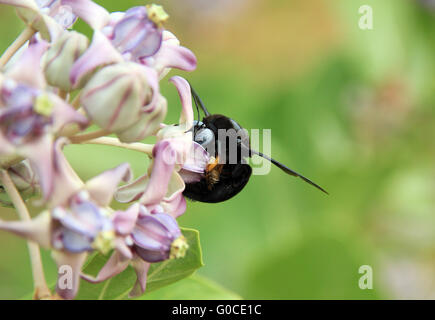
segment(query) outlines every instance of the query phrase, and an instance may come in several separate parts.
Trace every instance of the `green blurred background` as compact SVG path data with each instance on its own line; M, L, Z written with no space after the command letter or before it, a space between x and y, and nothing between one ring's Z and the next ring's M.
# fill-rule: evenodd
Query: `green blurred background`
M170 72L186 76L196 88L210 111L225 114L237 120L246 128L272 128L272 156L311 178L331 192L329 197L299 180L289 177L274 167L267 176L253 176L244 191L231 200L220 204L189 203L185 215L179 219L180 225L200 229L205 265L198 272L246 299L348 299L435 298L435 80L435 5L422 6L423 1L409 0L236 0L195 0L173 1L160 1L171 16L167 27L198 56L198 68L194 73ZM0 232L0 298L19 298L33 289L25 241ZM142 154L99 146L68 146L65 153L84 180L127 160L131 163L136 176L143 173L148 162ZM0 5L0 49L4 50L24 27L11 8ZM161 83L163 93L169 100L167 123L177 122L180 105L175 89L166 80ZM358 29L359 7L367 4L373 7L374 30ZM358 286L360 265L369 265L373 268L374 290L361 290ZM96 0L110 11L121 11L144 1ZM44 252L47 277L53 282L57 272L48 254ZM1 209L0 215L6 219L14 219L13 210ZM89 34L89 30L80 22L76 28Z

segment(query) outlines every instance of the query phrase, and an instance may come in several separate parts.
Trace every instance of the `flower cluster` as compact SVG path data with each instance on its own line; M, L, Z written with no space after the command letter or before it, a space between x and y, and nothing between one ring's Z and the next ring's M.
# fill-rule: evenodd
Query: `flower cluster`
M130 295L137 295L145 292L147 271L151 263L183 257L188 246L175 219L186 211L186 202L182 194L186 177L191 181L201 176L210 159L206 151L192 140L193 111L189 83L177 75L170 79L178 91L182 106L179 123L175 125L163 125L168 103L159 90L159 83L172 68L192 72L196 67L196 56L188 49L182 46L174 34L163 28L168 16L162 7L154 4L132 8L124 12L108 12L102 7L89 0L0 0L4 4L15 6L18 15L27 25L24 41L7 57L0 60L0 169L3 177L9 177L0 182L0 195L12 187L23 196L18 199L12 195L0 204L12 204L19 210L18 202L32 195L41 195L36 202L41 211L35 218L18 221L0 221L0 229L11 232L52 250L52 255L59 267L67 265L73 269L73 288L56 287L58 295L68 300L77 294L80 277L92 282L103 281L119 273L131 264L137 274L137 282ZM91 140L95 143L122 145L133 145L149 154L153 161L143 176L133 180L129 164L124 163L85 182L80 179L63 154L63 150L69 143L85 143ZM96 277L81 273L88 254L95 250L111 256ZM77 19L82 19L94 30L92 39L70 29ZM116 210L111 207L113 199L130 205L124 210ZM150 136L156 136L156 145L145 145L139 141ZM92 124L98 126L100 130L90 133L82 132ZM103 137L113 133L117 138Z

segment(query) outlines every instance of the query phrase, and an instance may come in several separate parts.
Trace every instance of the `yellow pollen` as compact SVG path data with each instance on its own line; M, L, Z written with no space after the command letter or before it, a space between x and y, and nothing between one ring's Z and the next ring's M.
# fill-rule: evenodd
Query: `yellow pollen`
M148 18L155 23L158 27L162 27L163 23L164 23L168 20L169 16L164 10L162 6L160 5L152 4L146 6L148 15Z
M185 238L182 234L181 236L174 240L171 246L169 258L172 259L182 258L185 256L186 252L189 247Z
M40 94L36 99L34 106L34 111L39 114L47 117L51 115L53 111L54 105L54 104L46 94Z

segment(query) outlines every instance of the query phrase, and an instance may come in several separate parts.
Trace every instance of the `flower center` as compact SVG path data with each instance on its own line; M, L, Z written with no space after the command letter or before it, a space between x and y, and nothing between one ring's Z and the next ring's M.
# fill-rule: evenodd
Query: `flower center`
M39 138L47 131L46 127L52 123L51 117L46 116L47 112L47 108L41 108L45 113L35 111L31 105L26 107L12 107L4 111L0 116L0 125L2 132L9 142L15 145L19 145L33 141Z
M105 230L107 231L102 231L98 233L92 244L92 248L97 250L104 254L104 255L108 253L114 246L113 242L115 238L115 232L112 230Z
M181 258L184 257L189 247L185 238L182 234L181 236L176 239L172 242L169 257L171 259Z
M169 16L164 10L162 6L160 5L152 4L146 6L148 15L148 18L155 23L158 27L162 27L163 23L164 23L168 20Z

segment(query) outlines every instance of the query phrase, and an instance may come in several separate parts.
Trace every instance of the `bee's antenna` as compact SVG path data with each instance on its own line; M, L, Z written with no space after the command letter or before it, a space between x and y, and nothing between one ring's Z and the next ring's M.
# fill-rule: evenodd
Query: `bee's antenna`
M329 193L321 187L309 179L305 177L291 169L286 166L285 165L262 153L251 149L249 149L249 155L255 154L262 157L267 160L269 161L289 175L295 176L300 178L306 182L320 190L325 193L329 195Z
M190 83L189 81L189 84L191 89L191 93L195 103L195 104L198 109L198 106L202 109L206 116L209 116L210 114L206 108L205 107L202 101Z

